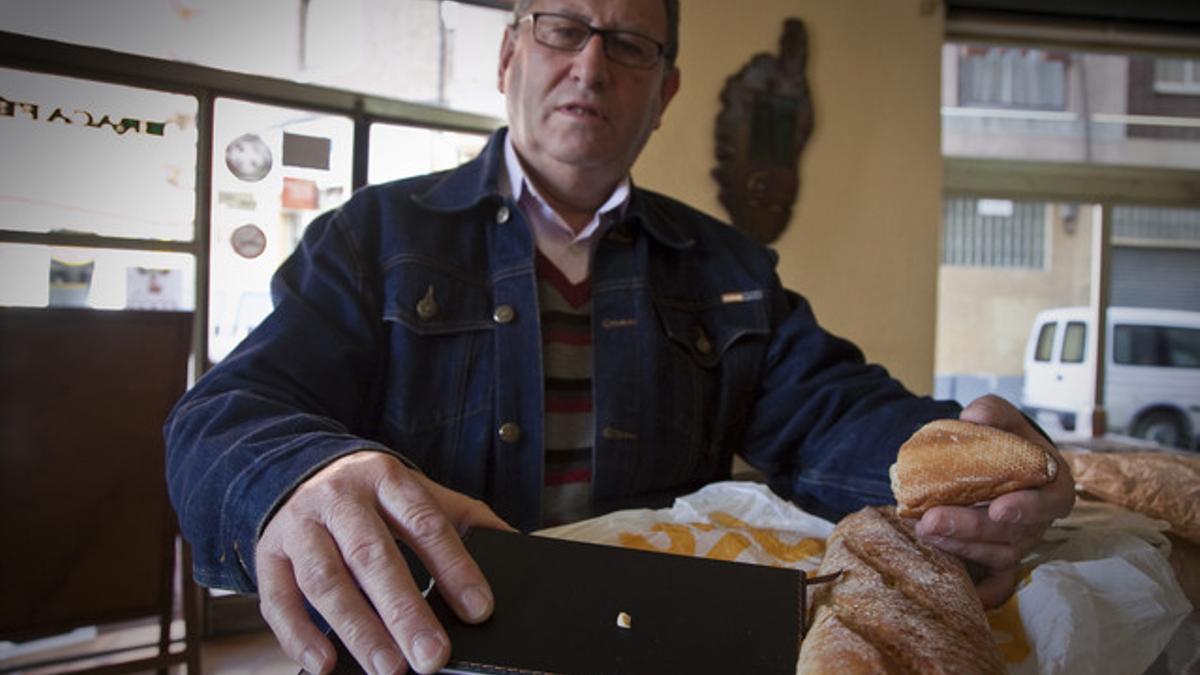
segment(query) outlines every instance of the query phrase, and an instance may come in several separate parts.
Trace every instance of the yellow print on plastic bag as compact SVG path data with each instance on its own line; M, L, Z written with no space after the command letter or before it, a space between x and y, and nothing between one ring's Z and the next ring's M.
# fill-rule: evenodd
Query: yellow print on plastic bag
M820 558L825 552L825 542L818 538L803 538L793 543L787 543L776 530L754 527L731 515L723 512L708 513L708 522L686 523L656 523L650 527L650 534L665 534L668 543L665 548L653 543L647 535L631 532L621 532L618 536L620 544L628 548L693 556L701 555L706 558L729 561L736 560L745 550L757 546L757 552L779 566L794 566L801 561ZM720 530L724 530L714 544L705 551L697 554L697 534L708 534Z

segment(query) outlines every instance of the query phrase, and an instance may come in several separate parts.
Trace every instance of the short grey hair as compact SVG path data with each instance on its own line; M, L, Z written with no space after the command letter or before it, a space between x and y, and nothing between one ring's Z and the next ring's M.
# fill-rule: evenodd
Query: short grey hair
M679 48L679 41L678 32L680 16L680 9L679 0L663 0L667 17L667 36L663 56L668 70L674 68ZM515 0L513 12L514 22L525 16L534 0Z

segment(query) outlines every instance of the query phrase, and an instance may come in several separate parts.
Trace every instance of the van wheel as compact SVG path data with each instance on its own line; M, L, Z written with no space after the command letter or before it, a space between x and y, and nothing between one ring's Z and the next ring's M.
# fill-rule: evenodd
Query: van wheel
M1133 427L1133 436L1153 441L1161 445L1181 448L1185 447L1188 439L1182 426L1177 416L1169 412L1157 411L1149 414L1140 419Z

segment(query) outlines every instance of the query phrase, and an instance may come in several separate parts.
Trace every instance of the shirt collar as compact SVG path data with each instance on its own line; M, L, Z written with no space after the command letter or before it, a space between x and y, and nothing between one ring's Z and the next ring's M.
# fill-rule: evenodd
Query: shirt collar
M503 183L507 179L504 148L508 129L502 128L493 133L480 155L459 168L436 176L428 187L412 195L412 200L420 207L442 213L462 212L494 199L497 206L506 197L512 194ZM621 218L642 227L663 244L675 250L684 250L694 245L694 239L674 223L682 217L671 199L634 189L630 180L630 196Z
M501 190L512 197L513 201L524 208L528 204L534 205L544 213L552 216L553 226L562 228L573 235L575 241L582 241L592 236L602 227L624 215L631 196L631 182L628 176L623 177L609 197L597 210L585 228L576 235L567 223L547 204L531 181L527 178L511 140L511 134L505 134L504 151L507 183L501 182Z

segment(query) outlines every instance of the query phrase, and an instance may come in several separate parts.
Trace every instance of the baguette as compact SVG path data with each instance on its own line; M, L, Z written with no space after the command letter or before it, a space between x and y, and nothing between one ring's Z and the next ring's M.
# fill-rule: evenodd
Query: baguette
M1011 433L990 427L951 419L944 419L927 423L900 447L896 463L889 470L898 516L909 518L919 517L928 509L938 505L970 505L988 501L1008 492L1045 485L1053 480L1058 470L1057 461L1044 447Z
M1004 664L989 628L983 608L963 565L955 558L918 540L911 530L890 507L868 507L841 520L829 539L819 574L842 573L832 584L815 586L812 624L802 643L797 669L799 675L833 673L852 675L871 673L1004 674Z

